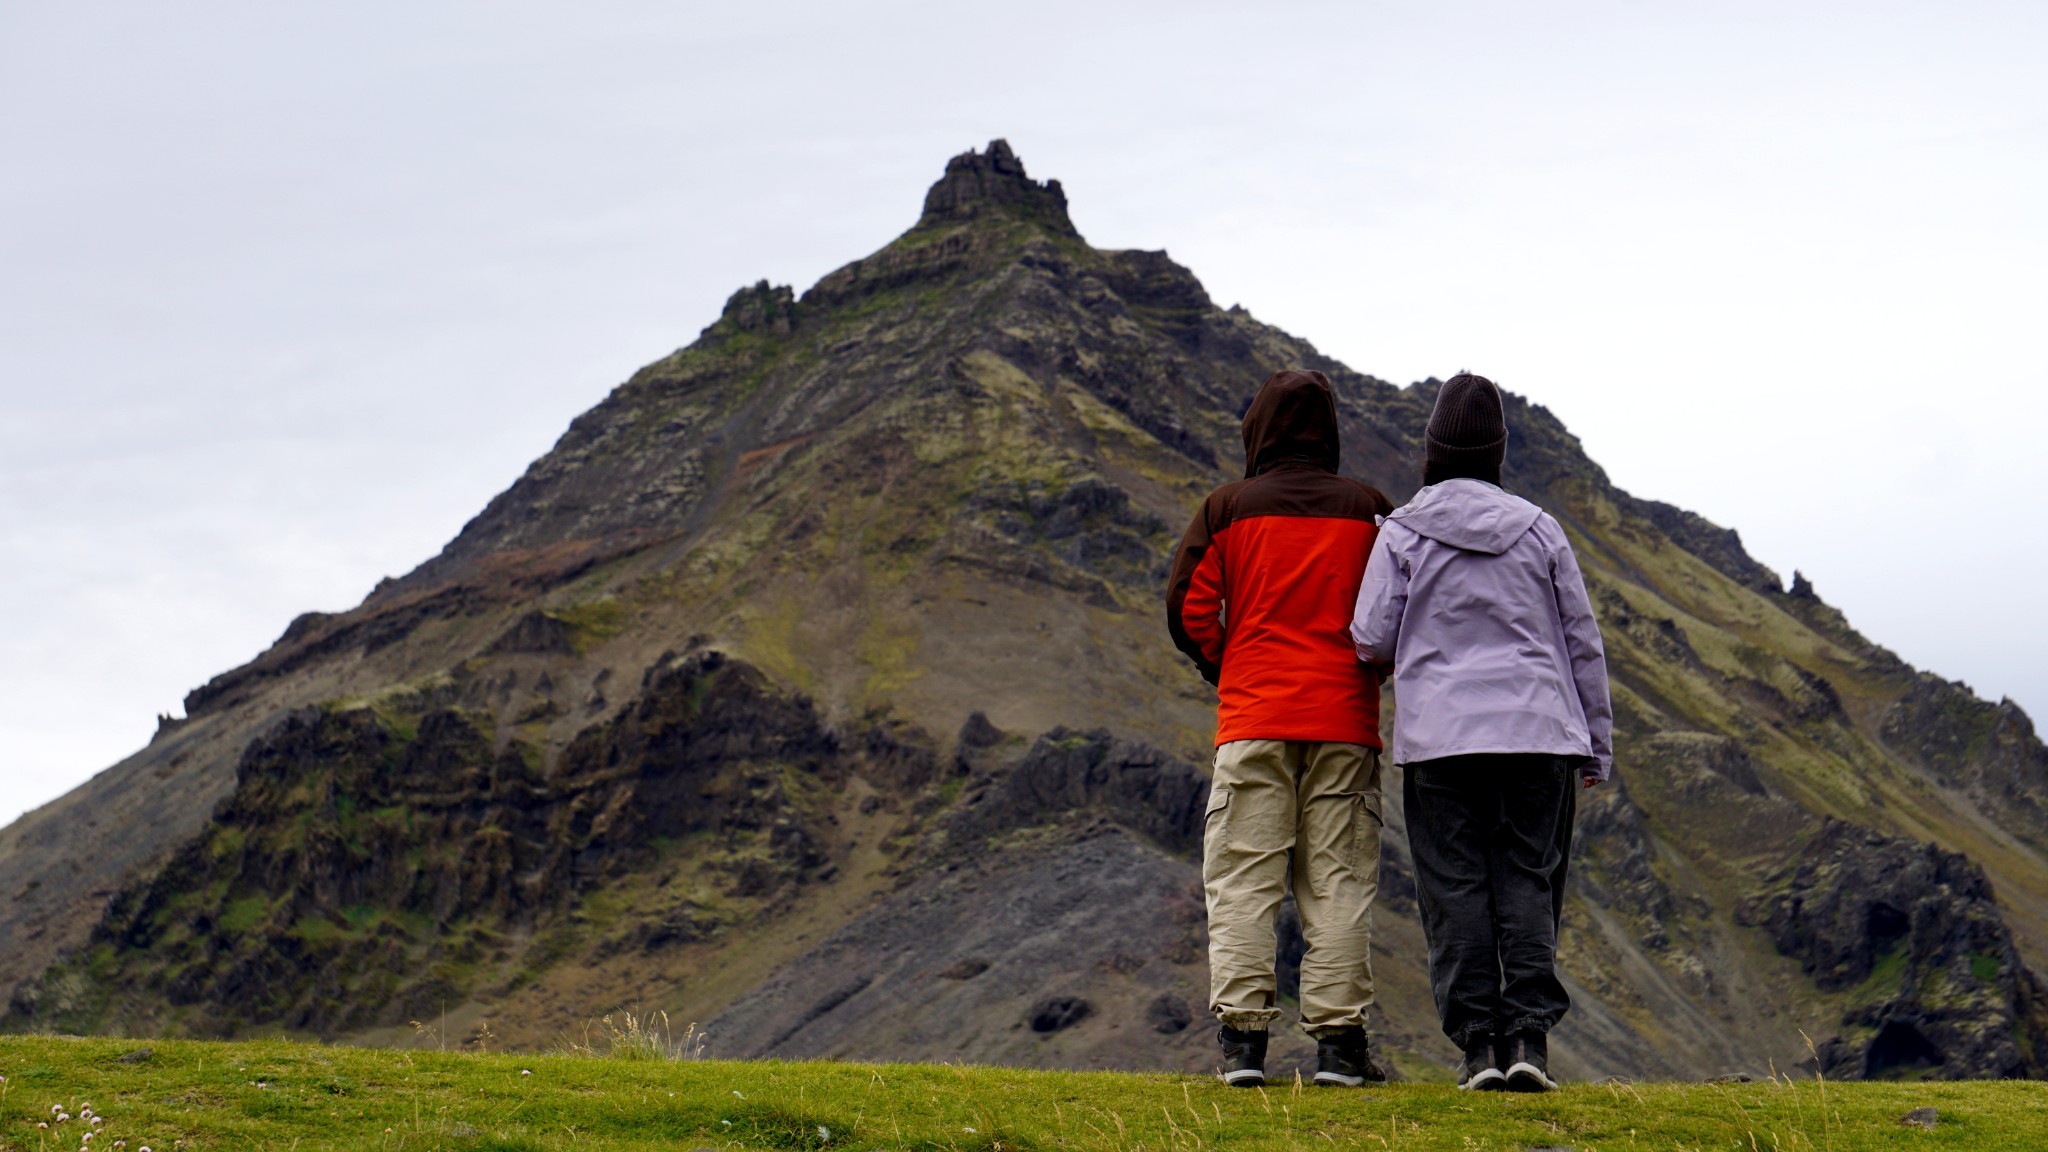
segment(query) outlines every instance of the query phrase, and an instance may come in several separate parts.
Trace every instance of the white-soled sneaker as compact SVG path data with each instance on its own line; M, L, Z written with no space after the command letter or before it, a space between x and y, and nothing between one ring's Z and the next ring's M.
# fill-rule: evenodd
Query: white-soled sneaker
M1241 1030L1223 1024L1219 1029L1218 1038L1224 1059L1218 1077L1228 1086L1250 1088L1263 1087L1265 1083L1264 1067L1269 1033L1265 1030Z
M1474 1038L1467 1046L1464 1060L1460 1067L1457 1087L1461 1090L1498 1091L1507 1088L1507 1077L1499 1066L1492 1035Z
M1507 1065L1505 1073L1506 1087L1509 1091L1535 1093L1559 1090L1559 1084L1547 1073L1547 1038L1541 1034L1520 1034L1508 1038L1501 1063Z
M1376 1065L1371 1056L1368 1036L1362 1026L1349 1026L1327 1030L1317 1036L1318 1069L1313 1078L1313 1084L1320 1087L1359 1087L1369 1082L1385 1082L1386 1073Z

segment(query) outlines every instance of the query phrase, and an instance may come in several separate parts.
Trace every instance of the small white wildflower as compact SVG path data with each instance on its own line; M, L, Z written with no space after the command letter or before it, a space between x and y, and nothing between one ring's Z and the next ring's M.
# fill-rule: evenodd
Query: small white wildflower
M821 1125L817 1129L821 1141L828 1141L832 1138L829 1128Z
M731 1091L731 1094L736 1097L744 1099L743 1093L736 1089Z
M970 1133L977 1133L978 1129L971 1127L963 1126L963 1131Z
M520 1075L524 1076L528 1076L532 1075L531 1069L521 1069Z
M62 1106L58 1104L54 1104L50 1107L50 1111L53 1115L61 1113L63 1110Z
M103 1118L97 1115L90 1116L90 1123L96 1128L103 1124Z
M57 1118L57 1122L60 1123L67 1121L72 1118L69 1113L60 1111Z
M732 1122L729 1120L725 1120L721 1119L721 1124L728 1127L732 1127Z
M47 1129L49 1126L48 1122L39 1122L37 1126L40 1129Z

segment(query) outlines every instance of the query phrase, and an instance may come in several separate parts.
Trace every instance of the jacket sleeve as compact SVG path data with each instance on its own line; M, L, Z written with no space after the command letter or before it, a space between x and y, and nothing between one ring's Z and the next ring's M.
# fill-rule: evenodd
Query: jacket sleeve
M1408 595L1408 574L1391 552L1389 527L1382 524L1370 552L1356 601L1350 631L1359 660L1373 666L1391 665L1394 660Z
M1555 597L1578 697L1588 728L1592 752L1597 764L1597 779L1608 780L1613 770L1612 735L1612 711L1603 642L1570 541L1557 529L1557 544L1553 552L1552 569Z
M1167 589L1167 625L1177 648L1193 661L1203 678L1213 686L1219 681L1224 653L1225 630L1224 576L1222 540L1211 532L1210 523L1214 495L1198 510L1177 551Z

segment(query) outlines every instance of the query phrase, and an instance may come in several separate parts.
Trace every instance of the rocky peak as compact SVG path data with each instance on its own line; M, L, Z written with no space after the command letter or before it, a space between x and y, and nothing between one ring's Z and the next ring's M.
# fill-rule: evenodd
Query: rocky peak
M753 285L739 289L729 298L720 317L742 331L766 328L778 335L788 335L794 320L797 302L792 287L785 285L772 285L764 279Z
M993 211L1035 219L1064 233L1078 235L1067 213L1067 201L1059 181L1035 182L1028 177L1023 164L1004 139L995 139L984 152L968 151L949 159L943 176L928 191L919 225L924 226L973 219Z

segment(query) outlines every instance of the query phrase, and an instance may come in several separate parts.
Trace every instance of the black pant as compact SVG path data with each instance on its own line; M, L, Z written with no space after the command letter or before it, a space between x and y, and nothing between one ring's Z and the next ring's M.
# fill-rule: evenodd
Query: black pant
M1571 1004L1554 968L1557 927L1561 912L1576 801L1576 764L1565 758L1530 753L1453 756L1404 766L1405 814L1428 950L1432 992L1445 1033L1462 1050L1479 1036L1548 1033Z

